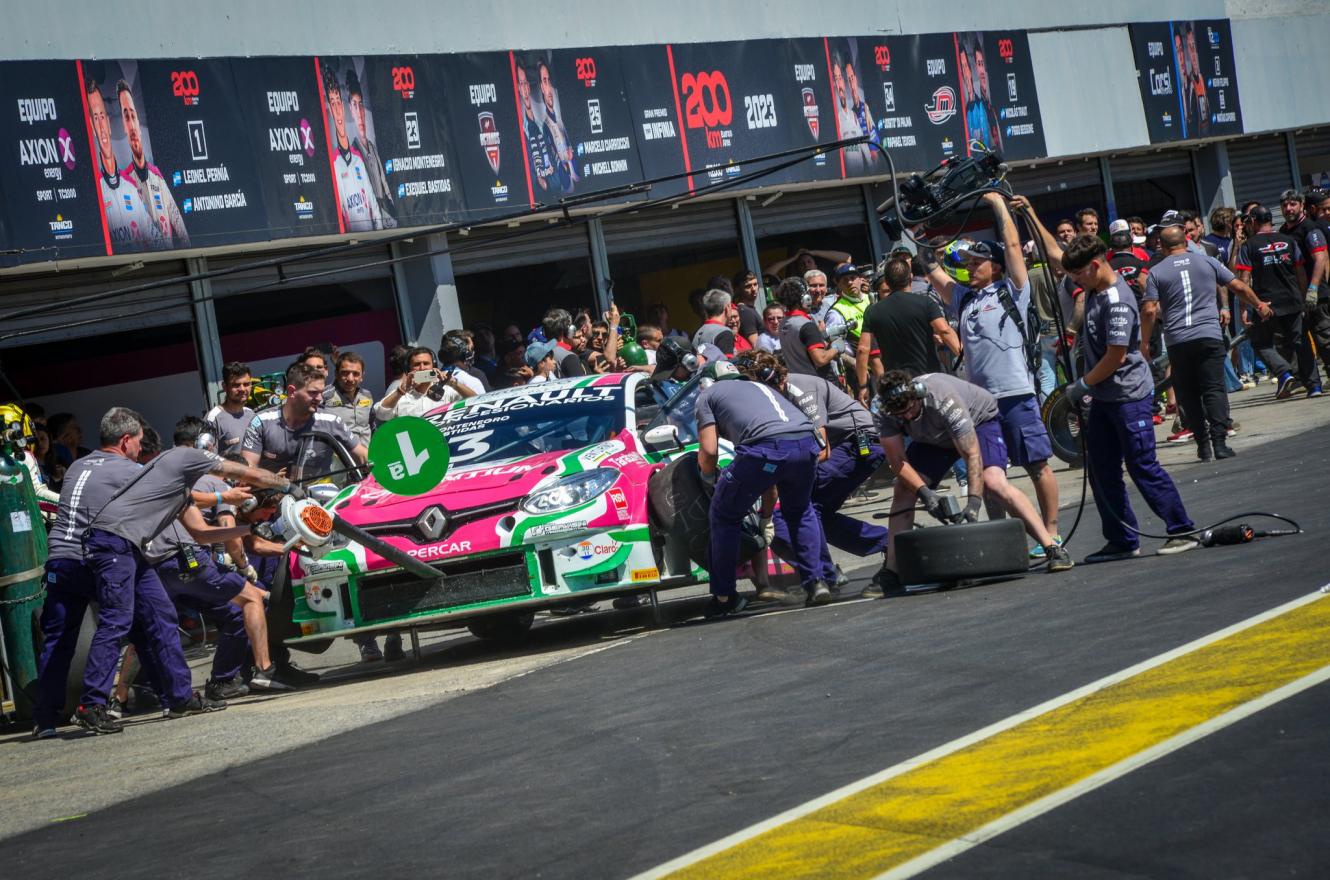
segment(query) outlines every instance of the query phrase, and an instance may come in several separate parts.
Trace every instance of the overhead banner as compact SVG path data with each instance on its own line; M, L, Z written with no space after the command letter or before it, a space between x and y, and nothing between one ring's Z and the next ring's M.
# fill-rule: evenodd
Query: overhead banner
M769 65L778 74L775 78L776 96L782 115L790 121L791 147L812 149L834 142L841 136L836 121L831 79L827 64L827 45L825 40L817 38L782 41L775 46L773 54L781 63ZM824 150L813 153L805 160L791 167L783 176L790 180L819 180L838 179L844 176L839 150Z
M230 61L186 59L182 60L82 61L83 83L96 82L96 89L88 94L88 115L85 122L100 170L104 221L114 253L199 247L264 240L270 237L255 155L238 103ZM100 106L105 108L107 122L93 121ZM118 179L106 176L112 166L119 168Z
M0 264L52 260L107 253L90 153L83 120L83 98L74 61L42 61L6 63L0 82L0 189L4 204L0 226L5 235L0 240Z
M689 187L684 161L683 124L671 81L669 47L662 45L646 45L620 48L620 65L644 178L653 180L674 175L685 175L672 180L653 184L649 196L655 198L686 192Z
M258 58L237 60L232 63L239 103L257 158L260 188L267 211L270 237L277 238L339 232L338 213L332 186L326 133L314 65L306 58Z
M643 180L642 168L634 141L632 115L625 97L618 48L596 48L511 52L512 73L533 202L552 207L568 197L601 191Z
M956 55L959 72L960 97L966 132L966 142L972 154L977 144L999 151L1004 158L1012 160L1042 158L1047 155L1027 34L1022 31L961 32L955 35Z
M441 67L428 56L376 56L326 57L315 60L325 113L327 146L341 232L357 232L446 223L463 218L464 210L461 188L455 173L456 162L448 135Z
M431 56L430 60L441 72L443 103L458 162L457 174L461 181L468 218L479 221L495 216L514 213L530 205L512 76L512 67L508 53L491 52Z
M1152 143L1198 138L1239 135L1243 130L1230 26L1228 20L1198 20L1132 24L1129 29L1135 60L1139 87Z

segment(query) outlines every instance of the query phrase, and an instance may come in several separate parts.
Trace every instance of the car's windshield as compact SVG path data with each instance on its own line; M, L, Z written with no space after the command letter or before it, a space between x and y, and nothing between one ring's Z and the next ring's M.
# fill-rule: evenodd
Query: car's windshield
M699 372L672 392L647 429L665 424L671 424L676 427L680 441L685 445L696 441L697 437L695 409L697 398L701 390L702 374Z
M616 386L563 388L541 391L537 385L519 390L480 396L469 401L463 406L427 416L449 440L451 465L499 462L555 451L570 451L611 438L624 429L625 417L622 388Z

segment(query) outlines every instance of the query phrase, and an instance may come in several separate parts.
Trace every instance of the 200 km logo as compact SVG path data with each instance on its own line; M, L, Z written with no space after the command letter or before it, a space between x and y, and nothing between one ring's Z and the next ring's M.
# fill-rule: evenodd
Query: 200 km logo
M185 104L190 105L197 104L200 93L200 84L199 79L193 70L185 71L172 71L170 75L173 96L181 98Z
M398 92L403 99L412 98L415 87L415 81L413 69L409 66L392 68L391 73L393 90Z
M687 127L692 128L727 126L732 123L733 111L730 90L725 76L719 71L696 73L686 73L681 77L680 85L685 97L684 113Z
M592 57L575 58L575 70L577 79L582 82L588 87L594 86L597 74L595 59Z

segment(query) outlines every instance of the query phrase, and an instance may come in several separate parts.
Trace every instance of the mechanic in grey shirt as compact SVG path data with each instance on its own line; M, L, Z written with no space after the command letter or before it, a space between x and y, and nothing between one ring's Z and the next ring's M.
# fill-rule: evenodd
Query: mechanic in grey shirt
M223 402L209 410L203 418L218 428L219 454L225 456L229 453L239 451L247 428L254 416L254 410L246 405L251 395L253 381L250 366L240 362L230 362L224 365L222 377Z
M1139 314L1135 295L1109 262L1106 245L1094 235L1080 235L1067 244L1059 258L1069 277L1084 288L1086 300L1083 342L1088 370L1064 390L1072 404L1079 409L1087 395L1092 398L1087 415L1081 422L1091 483L1107 545L1086 557L1088 563L1104 562L1139 556L1138 524L1129 503L1122 474L1123 465L1151 509L1164 521L1168 533L1179 537L1169 539L1157 552L1165 555L1183 552L1197 546L1196 538L1182 535L1194 529L1174 484L1157 460L1151 408L1154 388L1150 368L1141 351Z
M1000 426L997 400L987 390L958 378L937 372L913 378L904 369L885 372L877 386L881 407L877 417L879 440L896 478L888 525L892 535L912 529L917 501L936 517L942 512L941 500L933 488L960 457L966 458L969 486L964 519L976 522L985 497L1022 521L1028 534L1046 551L1049 572L1069 570L1073 565L1066 551L1055 542L1026 496L1006 480L1007 453ZM900 592L904 586L897 571L894 536L888 544L886 561L877 578L884 596ZM912 441L907 449L903 437L908 436Z
M840 509L853 492L878 470L884 459L871 414L865 407L834 384L820 377L789 374L776 356L763 352L748 352L736 359L736 366L745 377L779 391L792 401L824 436L826 446L818 462L811 497L813 506L821 522L827 544L863 557L885 552L888 534L887 529L843 514ZM782 557L793 555L789 527L779 510L774 519L776 539L773 546ZM837 570L828 549L823 559L824 569ZM843 580L837 571L837 581Z
M366 445L356 440L337 416L318 411L323 401L325 380L320 372L302 364L294 364L286 373L287 397L280 408L263 412L255 416L247 429L242 452L249 466L276 472L286 469L294 480L307 480L331 473L333 451L327 444L314 441L305 444L305 438L315 432L326 432L343 443L361 465L366 462Z
M1149 358L1149 341L1156 316L1162 315L1163 334L1184 424L1194 435L1200 460L1232 458L1236 453L1226 444L1227 432L1232 426L1223 369L1227 353L1221 326L1230 320L1226 287L1231 286L1244 300L1272 314L1247 285L1236 279L1233 273L1215 258L1187 250L1184 228L1170 225L1159 233L1163 254L1147 275L1141 311L1141 334Z
M760 498L760 521L769 542L777 491L790 534L791 553L787 559L800 576L809 604L824 604L832 600L829 583L836 575L825 567L825 539L811 497L820 449L812 423L791 401L766 384L744 380L731 362L708 364L704 375L715 382L700 392L695 409L699 442L698 463L704 481L715 485L710 507L710 587L713 598L706 616L719 617L739 612L747 601L737 594L735 572L739 562L742 522ZM734 459L718 476L719 441L722 437L734 444Z

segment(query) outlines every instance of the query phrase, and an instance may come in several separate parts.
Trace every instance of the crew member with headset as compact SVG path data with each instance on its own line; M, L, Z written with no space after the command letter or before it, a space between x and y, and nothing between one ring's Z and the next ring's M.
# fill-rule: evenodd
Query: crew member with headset
M831 559L827 544L862 557L884 553L889 530L838 512L850 495L878 470L885 457L877 438L873 419L868 410L834 384L819 377L799 375L791 376L775 356L765 352L753 352L736 359L735 365L745 377L773 388L793 402L823 435L826 445L819 457L811 497L825 536L823 571L831 570L836 575L831 587L835 590L849 582ZM791 555L790 532L781 508L774 518L776 540L773 546L782 556Z
M830 346L826 335L806 310L812 306L812 298L802 280L795 278L787 278L776 288L775 297L785 309L786 317L780 328L781 351L788 369L791 373L820 376L833 381L837 378L836 365L838 354Z
M1085 320L1082 336L1088 370L1065 389L1066 396L1078 408L1087 395L1092 398L1082 429L1091 484L1107 545L1086 557L1087 564L1140 556L1137 522L1129 502L1122 474L1123 465L1153 512L1165 522L1167 534L1176 535L1156 551L1160 556L1181 553L1198 546L1197 538L1183 534L1195 529L1174 483L1157 460L1151 409L1155 383L1140 347L1140 318L1136 297L1108 260L1106 245L1094 235L1082 234L1051 255L1085 292Z
M1018 234L1002 194L987 193L981 198L992 208L995 226L1003 241L962 242L958 248L970 277L968 285L958 284L938 266L932 250L926 247L921 255L930 280L957 321L962 344L966 379L984 388L996 398L1003 437L1012 464L1023 466L1031 479L1046 530L1058 541L1058 483L1048 461L1052 456L1052 443L1041 416L1036 392L1038 318L1031 305L1031 289ZM1032 558L1042 558L1042 543L1031 552Z
M713 598L705 613L708 618L724 617L742 611L748 601L735 590L742 522L760 498L760 519L768 543L774 535L773 515L778 491L783 515L790 529L791 550L787 559L799 574L809 605L823 605L833 600L827 577L834 577L834 570L828 571L823 560L828 558L823 531L811 500L820 448L812 422L790 401L764 383L744 381L733 364L723 361L706 367L715 382L701 391L695 404L699 446L698 463L704 483L715 484L710 506L710 588ZM723 438L735 445L735 459L722 471L718 471L719 438Z
M1060 572L1074 567L1066 550L1054 541L1026 496L1006 480L1007 453L1000 424L998 403L991 393L979 386L940 372L912 378L903 370L886 371L879 382L880 411L876 416L881 446L896 477L888 525L893 536L912 527L916 502L921 501L929 514L939 515L941 500L933 488L960 457L966 460L969 487L964 519L975 523L986 495L1024 523L1027 532L1046 552L1049 572ZM873 582L886 596L904 589L897 570L894 537L888 542L885 564ZM865 589L864 598L876 597L877 590ZM907 449L904 438L907 434L911 441Z
M869 280L863 276L863 270L848 263L837 266L834 272L838 287L838 294L827 310L824 319L826 336L832 340L832 346L847 361L852 360L864 325L865 313L871 301L867 293ZM853 375L853 371L842 369L843 373L847 372Z

